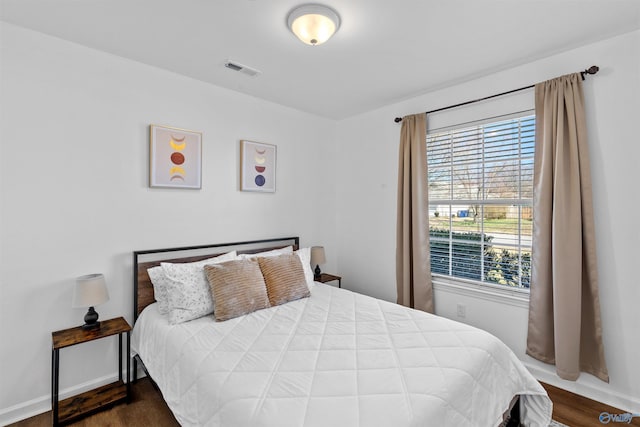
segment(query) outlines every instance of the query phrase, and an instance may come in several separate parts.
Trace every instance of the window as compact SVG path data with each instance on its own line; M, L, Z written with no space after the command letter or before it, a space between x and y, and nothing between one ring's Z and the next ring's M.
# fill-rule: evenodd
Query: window
M432 273L520 288L529 288L530 280L532 233L532 205L535 117L530 111L518 115L431 131L427 135L430 243Z

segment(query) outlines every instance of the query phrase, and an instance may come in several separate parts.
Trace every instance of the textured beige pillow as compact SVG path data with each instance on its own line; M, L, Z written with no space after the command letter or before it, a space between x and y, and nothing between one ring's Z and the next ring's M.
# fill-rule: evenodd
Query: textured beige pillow
M216 321L223 321L247 314L251 312L269 307L269 301L265 284L258 261L252 259L236 260L213 265L204 266L205 273L209 282L214 302L214 314Z
M305 277L303 266L297 254L286 254L267 258L259 257L258 261L266 284L269 301L273 307L274 306L309 296L310 292Z

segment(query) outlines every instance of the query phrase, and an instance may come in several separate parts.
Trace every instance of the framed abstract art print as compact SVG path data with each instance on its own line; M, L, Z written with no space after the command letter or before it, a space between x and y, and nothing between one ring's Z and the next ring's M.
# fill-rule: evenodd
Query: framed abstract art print
M178 188L201 189L202 140L202 133L178 128L154 125L150 125L150 170L149 183L150 187Z
M265 192L275 192L276 188L276 163L277 147L274 145L256 142L241 140L240 143L240 175L240 187L241 191Z

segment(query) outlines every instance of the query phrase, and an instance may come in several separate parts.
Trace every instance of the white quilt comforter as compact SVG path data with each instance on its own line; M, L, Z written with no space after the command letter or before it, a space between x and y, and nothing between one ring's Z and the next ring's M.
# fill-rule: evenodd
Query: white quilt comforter
M327 285L315 284L310 297L223 322L215 322L212 315L172 327L157 311L156 303L146 308L137 321L133 332L132 345L159 386L169 406L182 426L364 426L457 426L497 427L514 395L521 394L521 418L526 426L549 426L552 405L544 390L506 346L492 335L464 324Z

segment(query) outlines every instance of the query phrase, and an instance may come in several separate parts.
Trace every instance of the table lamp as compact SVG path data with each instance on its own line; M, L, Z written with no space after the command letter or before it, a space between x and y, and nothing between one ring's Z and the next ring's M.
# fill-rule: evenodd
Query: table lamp
M318 280L321 275L321 270L318 264L324 264L326 261L324 247L320 246L315 246L311 248L311 264L315 266L314 275L314 279Z
M81 328L85 330L99 329L100 327L98 320L99 314L95 311L94 306L101 304L109 300L108 292L103 274L90 274L77 278L73 298L72 308L80 308L89 307L88 311L84 317L85 324Z

